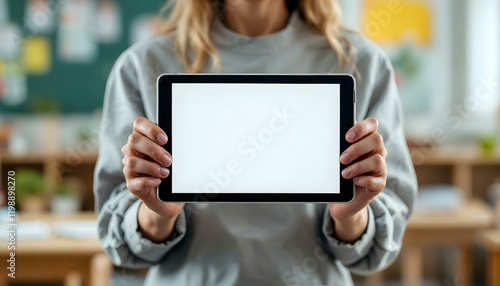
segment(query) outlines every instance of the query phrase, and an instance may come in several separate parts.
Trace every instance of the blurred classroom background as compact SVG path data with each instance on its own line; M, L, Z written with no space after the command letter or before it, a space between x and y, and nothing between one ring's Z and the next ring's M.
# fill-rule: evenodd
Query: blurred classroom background
M4 229L0 234L0 285L141 285L145 271L114 268L104 255L97 240L95 217L93 210L92 179L97 153L99 123L106 79L115 60L127 47L154 34L162 22L157 16L165 1L67 0L0 0L0 206L7 205L8 171L15 171L18 217L15 279L9 278L8 211L5 207L0 216ZM355 277L356 285L500 285L500 28L500 0L342 0L346 25L361 31L386 50L393 63L405 113L405 130L419 181L419 196L415 212L409 222L401 255L387 271L368 277Z

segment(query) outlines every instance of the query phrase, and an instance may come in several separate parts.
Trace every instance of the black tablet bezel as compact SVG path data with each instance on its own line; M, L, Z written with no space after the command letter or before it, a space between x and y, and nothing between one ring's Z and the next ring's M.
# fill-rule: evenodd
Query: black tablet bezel
M340 134L345 134L355 123L356 98L355 93L355 78L348 74L163 74L158 77L157 84L157 94L156 123L168 134L169 140L163 147L175 157L175 150L172 150L172 141L176 139L172 135L172 83L262 83L266 84L273 83L319 84L323 83L340 84L340 104L341 108L340 125ZM352 179L344 179L340 174L340 192L331 194L309 193L292 194L274 193L236 193L232 194L224 193L172 193L172 176L175 176L175 172L170 166L170 176L162 180L161 184L157 189L157 195L160 200L168 202L350 202L354 197L354 187ZM340 136L340 155L350 144L345 140L345 136ZM347 167L339 162L341 171Z

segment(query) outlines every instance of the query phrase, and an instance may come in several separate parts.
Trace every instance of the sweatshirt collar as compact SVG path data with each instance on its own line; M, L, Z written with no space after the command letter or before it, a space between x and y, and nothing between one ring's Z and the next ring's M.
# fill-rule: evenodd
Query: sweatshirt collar
M305 24L300 17L299 12L295 11L290 16L288 24L281 30L271 34L255 37L251 37L234 32L225 26L219 18L216 18L213 23L211 31L212 37L217 46L221 46L234 47L239 49L237 50L243 50L256 53L263 52L271 52L278 51L291 45L297 38L301 26Z

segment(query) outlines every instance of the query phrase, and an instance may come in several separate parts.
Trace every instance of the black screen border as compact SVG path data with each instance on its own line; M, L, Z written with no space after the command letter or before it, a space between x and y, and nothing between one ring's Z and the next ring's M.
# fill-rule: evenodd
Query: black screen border
M172 143L175 139L172 135L172 84L177 83L224 83L281 84L340 84L340 133L345 134L355 124L356 108L356 83L354 77L349 74L183 74L173 73L159 75L157 82L157 92L156 123L168 134L169 140L163 147L175 157L175 153L172 149ZM157 189L157 196L161 201L170 202L288 202L292 203L311 202L323 203L334 202L348 202L353 200L355 194L353 180L344 178L339 174L340 182L339 187L341 192L332 194L310 193L290 194L274 193L172 193L172 177L175 173L170 166L170 176L164 179ZM348 148L350 144L345 140L345 136L340 136L340 154ZM340 171L349 166L339 162Z

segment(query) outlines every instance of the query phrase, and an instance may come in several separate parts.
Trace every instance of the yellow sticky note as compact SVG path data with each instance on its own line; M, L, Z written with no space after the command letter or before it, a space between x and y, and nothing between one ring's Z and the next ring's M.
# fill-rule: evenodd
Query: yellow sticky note
M362 19L363 19L362 26L366 35L373 40L381 44L400 44L405 41L410 41L419 45L426 46L432 44L432 9L427 0L365 0L365 7Z
M24 53L23 57L24 65L27 74L44 74L48 72L51 67L51 43L47 38L43 37L33 37L25 40Z

